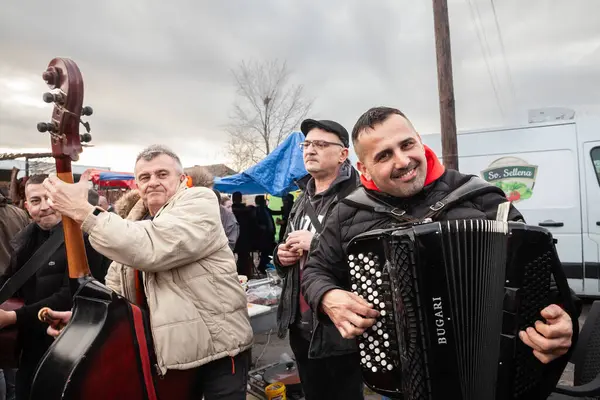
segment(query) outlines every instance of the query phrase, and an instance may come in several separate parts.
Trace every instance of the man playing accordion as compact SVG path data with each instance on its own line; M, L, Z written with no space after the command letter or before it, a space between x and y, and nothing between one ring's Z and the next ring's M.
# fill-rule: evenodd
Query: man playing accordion
M392 206L417 220L422 219L431 207L471 178L454 170L445 169L431 149L424 145L411 123L401 111L392 108L378 107L367 111L358 120L352 132L352 140L359 159L358 168L362 174L361 179L364 189L370 197ZM351 240L359 234L377 229L389 228L394 221L387 215L356 207L346 201L341 201L331 214L318 242L314 243L305 269L302 290L313 311L318 315L321 323L333 323L344 338L357 337L375 324L380 314L373 305L363 298L350 291L347 247ZM559 304L552 304L541 311L541 318L533 325L519 332L519 339L531 348L535 357L545 364L562 357L567 357L573 343L573 332L577 330L576 318L572 318ZM506 203L506 197L493 186L489 185L490 189L444 210L433 219L438 221L461 220L496 220L500 204ZM505 221L523 221L522 215L510 204Z

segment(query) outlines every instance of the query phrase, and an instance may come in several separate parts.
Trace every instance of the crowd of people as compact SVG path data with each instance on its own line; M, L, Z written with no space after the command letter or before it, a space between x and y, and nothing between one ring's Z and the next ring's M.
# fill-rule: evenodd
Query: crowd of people
M61 218L66 216L81 226L92 276L149 314L159 376L193 373L194 379L188 398L245 400L253 334L247 310L247 299L237 275L254 275L253 251L261 254L257 269L262 273L271 260L284 280L277 315L279 337L288 337L296 361L306 399L363 399L363 388L356 337L374 325L380 315L373 305L350 291L346 253L347 242L357 234L392 225L395 221L387 215L364 209L347 200L351 194L363 190L375 201L390 204L416 219L424 217L430 207L469 179L466 175L445 168L431 150L424 145L410 120L400 110L379 106L366 111L356 122L351 135L336 121L307 119L300 126L305 138L301 144L307 176L298 182L300 197L285 196L282 211L269 210L264 196L255 196L254 205L245 204L239 191L229 199L199 180L189 185L178 156L165 146L154 145L143 150L133 162L137 189L126 194L111 208L89 189L85 174L76 184L68 184L53 176L31 176L25 189L27 214L0 197L2 283L11 277L48 243L58 243L41 262L39 269L18 291L26 305L15 311L0 311L0 328L16 325L23 345L18 370L4 370L3 397L16 398L26 400L37 363L60 331L39 321L37 315L41 307L50 307L49 316L67 323L71 317L71 302ZM520 332L519 337L542 363L566 362L578 334L577 315L571 315L558 303L543 309L538 323ZM488 189L434 216L436 220L473 219L495 219L499 206L507 201L502 192L490 185ZM359 160L356 168L347 160L351 140ZM522 215L511 204L507 220L523 221ZM279 238L275 237L277 223L281 225Z

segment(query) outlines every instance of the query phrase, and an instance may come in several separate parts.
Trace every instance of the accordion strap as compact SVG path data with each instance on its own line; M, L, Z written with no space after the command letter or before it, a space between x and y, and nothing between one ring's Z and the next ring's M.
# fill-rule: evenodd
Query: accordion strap
M347 204L363 209L379 213L384 213L402 223L414 223L429 219L434 219L442 212L456 204L463 202L466 200L482 194L497 190L504 195L500 189L490 184L484 180L476 176L471 176L468 181L454 190L441 200L430 206L426 214L421 218L416 218L406 215L406 211L392 205L368 193L364 187L360 187L344 199L342 201Z

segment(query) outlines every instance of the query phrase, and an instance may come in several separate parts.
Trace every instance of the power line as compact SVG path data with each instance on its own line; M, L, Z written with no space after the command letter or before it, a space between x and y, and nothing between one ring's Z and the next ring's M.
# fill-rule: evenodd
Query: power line
M505 119L505 113L501 103L498 91L494 79L486 51L479 30L479 28L471 0L466 0L468 4L475 27L475 29L484 60L486 64L487 69L492 87L502 118ZM486 41L487 44L487 38Z
M504 45L502 35L499 24L495 7L494 0L490 0L495 22L496 27L498 34L501 52L507 72L510 90L513 97L513 102L517 103L516 91L513 83L511 70L507 59Z

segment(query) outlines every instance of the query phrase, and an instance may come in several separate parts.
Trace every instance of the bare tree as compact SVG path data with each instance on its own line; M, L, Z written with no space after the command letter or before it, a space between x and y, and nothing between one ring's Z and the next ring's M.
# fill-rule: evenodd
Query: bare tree
M231 136L227 149L231 157L235 169L241 170L257 162L266 156L284 140L292 130L296 128L305 117L312 106L313 100L305 98L302 85L297 85L289 83L290 73L285 62L281 63L276 60L259 63L255 62L248 63L243 61L232 73L236 83L238 98L235 103L228 130Z

